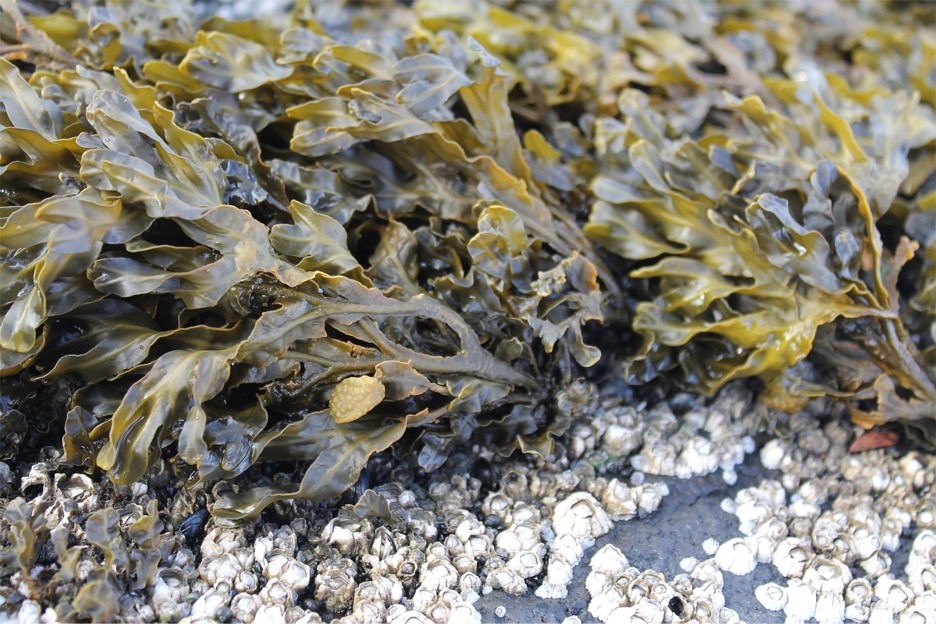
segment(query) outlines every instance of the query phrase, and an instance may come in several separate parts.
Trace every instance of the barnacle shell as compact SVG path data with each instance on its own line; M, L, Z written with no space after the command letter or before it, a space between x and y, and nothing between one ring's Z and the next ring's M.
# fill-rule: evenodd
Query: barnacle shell
M527 590L527 586L523 577L514 570L504 567L502 567L495 570L488 575L486 583L494 589L501 589L509 594L518 595L524 594Z
M869 578L875 578L888 572L891 564L891 559L889 555L881 551L878 551L868 558L858 562L861 568Z
M687 611L684 615L692 618L692 621L700 623L709 622L715 622L719 620L721 608L712 603L708 598L696 597L689 603Z
M260 584L259 578L257 580L257 575L246 570L239 571L236 577L234 577L234 591L239 593L246 592L251 593L256 591Z
M911 589L903 582L888 575L880 578L877 582L874 589L874 594L880 602L886 605L894 612L900 612L912 602L915 596Z
M263 605L261 598L257 594L239 593L232 599L230 607L235 617L241 621L253 621L257 615L258 611Z
M510 512L512 504L511 500L508 496L501 492L489 492L482 504L482 512L486 515L496 515L508 525L511 521Z
M580 560L583 553L583 546L581 541L570 534L560 534L550 544L550 550L549 561L547 565L547 573L543 583L536 591L536 595L542 598L565 598L567 594L567 586L573 578L573 570Z
M665 581L665 577L660 573L654 570L643 570L626 585L626 592L629 599L635 603L645 598L659 605L665 605L675 592L672 589Z
M459 576L458 572L452 564L446 559L433 559L425 562L422 567L422 571L420 575L422 586L431 591L436 592L442 589L451 589L456 587Z
M286 605L294 599L293 593L289 587L281 580L276 578L271 578L260 591L259 595L264 604L268 605L273 604Z
M786 455L786 442L777 437L765 444L761 449L760 454L761 462L767 470L775 470L780 467L780 464L783 460L784 455Z
M636 427L630 427L615 423L607 426L601 438L602 448L610 455L614 457L626 457L634 450L640 446L642 442L642 438L640 430Z
M330 611L340 611L348 609L353 603L354 594L357 584L354 578L356 571L356 564L349 559L325 560L317 566L317 573L314 580L315 590L314 594L316 599L324 603Z
M354 421L365 415L382 402L385 396L386 388L380 380L370 376L360 376L345 378L335 386L329 399L329 409L332 417L336 423L342 424Z
M845 614L846 618L860 621L868 619L870 612L870 606L875 593L871 584L867 579L858 577L852 580L847 586L844 593L845 605L846 605Z
M152 602L155 606L156 614L161 618L169 618L180 612L180 604L184 602L185 597L189 590L182 573L170 569L161 571L157 577L152 590Z
M601 620L605 622L611 621L611 614L620 607L629 605L629 603L621 588L614 585L605 585L596 593L590 595L592 596L588 606L589 613Z
M936 620L936 599L928 600L924 599L926 604L917 604L924 601L919 600L902 612L899 617L898 624L933 624ZM930 599L930 596L925 597Z
M824 512L816 521L812 528L811 539L814 548L820 552L830 552L835 546L835 542L848 526L848 515L844 512L840 511Z
M879 533L879 526L870 526L867 524L853 524L848 531L848 537L857 558L863 560L873 557L881 549L881 541Z
M608 514L603 510L597 500L590 494L583 492L575 492L564 499L556 505L553 515L553 528L556 534L568 534L581 540L587 547L594 543L594 539L608 532L613 526Z
M643 599L631 606L621 606L612 611L609 615L606 621L611 622L632 622L636 624L657 624L663 621L665 615L665 611L663 607L648 599Z
M758 586L755 590L755 596L760 603L767 609L773 611L781 611L785 607L787 600L787 592L786 588L775 583L769 583Z
M542 544L537 545L539 546L532 549L519 552L511 557L506 563L506 567L515 571L524 579L533 577L539 575L543 570L543 559L546 553L546 547Z
M794 537L789 537L781 540L776 549L772 560L773 564L782 575L788 578L797 578L801 576L813 555L810 545L805 539Z
M482 585L481 579L477 574L469 572L470 573L465 573L460 576L458 584L458 588L463 594L467 592L473 592L476 594L481 591Z
M207 532L201 544L201 554L204 559L208 559L232 552L244 546L246 541L242 530L229 528L215 527Z
M233 586L236 577L244 570L233 553L225 553L211 558L204 558L199 568L199 572L201 576L210 585L216 585L220 583L226 583Z
M387 624L436 624L430 618L416 610L408 610L401 605L394 605L387 609Z
M268 579L278 579L291 592L294 600L296 594L310 584L311 571L309 566L291 557L278 554L260 564Z
M866 620L871 624L890 624L895 621L896 614L893 608L884 603L879 602L873 604L870 610L870 614Z
M840 561L824 557L816 557L810 563L803 575L803 580L819 593L832 593L841 594L853 578L850 569Z
M843 597L841 592L820 592L817 600L814 618L821 624L833 624L842 622L845 614L845 606Z
M814 616L816 608L817 600L816 592L807 584L801 580L793 578L789 582L787 592L787 602L783 609L785 614L789 617L798 618L801 620L806 620Z
M721 569L736 575L745 575L753 571L756 566L756 541L753 545L749 542L749 538L733 538L721 544L715 554L715 561Z

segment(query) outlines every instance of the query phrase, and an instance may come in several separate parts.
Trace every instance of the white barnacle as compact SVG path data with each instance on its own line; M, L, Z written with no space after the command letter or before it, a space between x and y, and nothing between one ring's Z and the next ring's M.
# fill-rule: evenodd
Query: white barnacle
M867 620L869 616L871 603L874 597L873 587L868 579L861 577L853 579L846 587L844 594L845 604L845 617L852 620L861 621Z
M473 536L464 544L465 548L465 552L468 556L475 557L479 555L489 555L493 549L491 538L485 534Z
M635 487L638 497L638 509L641 517L645 517L656 510L661 503L663 498L669 494L668 486L664 483L651 483Z
M554 510L552 522L556 535L569 534L581 540L586 547L590 546L594 543L594 539L608 532L613 526L610 518L593 496L585 492L575 492L567 497L557 504Z
M702 547L703 551L708 555L714 555L719 547L719 543L716 539L712 538L708 538L702 542Z
M233 585L234 581L238 574L242 571L242 567L233 553L228 552L223 554L204 559L199 567L199 571L200 575L209 585L213 586L223 582Z
M477 568L477 560L474 558L464 553L460 553L452 557L452 564L460 575L463 574L476 572Z
M814 616L816 608L817 600L816 592L808 585L800 579L790 579L787 591L787 602L784 608L784 613L789 617L799 618L804 621Z
M254 621L258 611L263 604L261 599L257 594L239 593L232 599L230 607L235 617L241 621Z
M202 594L195 602L192 606L190 616L192 621L209 619L214 619L219 609L226 605L230 598L227 592L219 592L209 589L206 593Z
M214 527L208 531L203 540L201 546L201 552L203 560L229 553L245 546L246 540L241 529ZM262 541L262 538L258 538L257 542Z
M468 602L457 602L450 606L448 618L446 624L480 624L482 620L481 614Z
M719 621L719 617L722 609L711 600L710 597L694 597L689 604L687 611L683 616L691 617L693 621L701 623L706 622L715 622Z
M394 607L402 607L402 605L394 605L387 610L387 624L434 624L433 620L418 611L404 608L394 609Z
M526 581L515 571L506 567L501 567L488 574L486 583L494 589L500 589L509 594L516 595L521 595L525 593L527 589Z
M390 530L385 527L377 527L369 549L370 554L376 557L380 560L384 560L396 552L397 547Z
M253 572L242 570L237 575L234 580L233 587L236 592L241 593L245 592L250 593L255 592L259 585L259 581L257 577Z
M756 544L753 548L746 538L733 538L721 544L715 554L715 561L722 570L741 576L745 575L753 571L756 566Z
M789 537L779 541L772 560L773 564L782 575L787 578L798 578L802 575L808 563L813 558L813 553L808 542L801 538Z
M890 568L891 562L890 556L882 551L878 551L868 558L860 561L859 565L869 578L876 578L887 573Z
M540 543L538 548L522 551L514 555L507 561L506 566L515 571L524 579L534 577L540 574L543 570L543 560L546 550L545 545Z
M459 574L455 567L446 559L433 559L425 562L422 566L420 577L423 586L432 591L438 591L442 589L452 589L457 585Z
M294 594L305 588L309 585L311 576L311 571L309 566L291 557L287 557L283 555L277 554L267 560L265 568L265 575L269 578L276 578L283 582L286 587Z
M907 567L908 573L911 575L918 570L928 566L932 566L936 560L936 533L931 529L922 529L914 539L908 558Z
M260 590L259 595L264 604L269 605L274 604L285 605L292 600L292 590L284 583L279 579L273 578L268 580L264 587Z
M482 585L481 578L475 573L470 572L462 574L459 578L458 587L458 590L464 593L469 591L477 593L481 592Z
M818 597L814 616L819 624L829 624L840 623L843 621L845 613L845 606L843 597L841 592L820 592Z
M874 592L875 596L895 612L899 612L906 608L913 600L915 597L912 591L904 582L889 575L885 575L879 579L875 585Z
M854 552L857 558L863 560L868 559L875 555L881 548L881 540L878 531L880 527L872 526L865 524L853 524L848 531L848 536Z
M850 568L840 561L824 557L816 557L810 563L803 575L803 580L819 593L836 593L841 594L852 579Z
M815 549L820 552L827 552L832 551L835 546L835 542L843 532L848 525L848 516L843 512L824 512L816 521L813 527L811 535L811 540Z
M628 520L633 518L637 515L638 507L637 497L633 488L629 487L624 483L615 478L610 481L602 494L601 500L604 507L614 520Z
M767 470L775 470L779 468L784 456L787 452L786 445L789 443L779 438L775 438L765 444L761 449L760 456L761 462Z
M756 563L770 563L773 557L773 553L777 543L778 542L763 535L753 535L744 539L753 548L755 555Z
M894 610L884 603L879 602L872 605L870 609L870 613L867 619L868 624L892 624L896 618L896 614Z
M726 607L722 608L719 614L719 624L741 624L740 616L737 612L732 609Z
M902 612L901 613L898 620L900 624L933 624L936 620L936 596L933 596L934 600L922 605L918 604L919 600Z
M316 599L324 603L327 608L332 611L341 611L346 610L352 605L357 584L354 578L356 571L356 564L348 559L322 561L317 567L317 573L314 579L315 590L314 595Z
M932 594L936 597L936 566L928 565L916 566L911 568L909 564L906 568L908 576L908 585L915 594L919 596Z
M644 598L648 599L658 605L665 606L675 594L675 590L666 583L665 578L663 574L654 570L646 570L641 572L628 583L626 592L630 600L635 603Z
M428 611L435 602L437 598L437 591L423 584L422 584L413 592L412 602L413 608L422 613L428 614Z
M592 594L588 606L589 613L595 617L605 622L609 622L611 614L615 609L629 604L627 599L619 587L612 585L605 585L598 593Z
M690 574L690 578L696 581L700 584L711 584L717 588L721 589L723 585L723 576L719 567L714 559L706 559L697 564Z
M787 588L772 582L758 586L755 590L755 598L767 609L773 611L780 611L784 609L787 601Z

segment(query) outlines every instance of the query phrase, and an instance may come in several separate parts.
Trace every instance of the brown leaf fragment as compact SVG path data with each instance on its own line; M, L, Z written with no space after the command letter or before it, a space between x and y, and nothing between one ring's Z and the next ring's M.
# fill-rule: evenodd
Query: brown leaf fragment
M881 448L886 448L894 445L898 442L900 437L898 433L892 429L887 429L880 427L876 427L864 432L855 439L849 447L848 452L854 453Z

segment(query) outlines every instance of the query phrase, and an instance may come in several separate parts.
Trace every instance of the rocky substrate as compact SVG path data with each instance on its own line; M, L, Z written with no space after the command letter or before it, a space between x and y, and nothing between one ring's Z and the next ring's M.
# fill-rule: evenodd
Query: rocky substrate
M34 465L0 465L5 514L0 527L4 547L0 583L0 619L20 622L94 620L184 622L479 622L492 596L523 595L556 605L554 621L735 622L743 619L726 598L726 578L770 566L773 580L755 587L754 596L779 621L933 622L936 611L936 455L896 447L849 455L847 446L858 432L831 402L820 401L790 420L756 405L742 385L730 386L709 402L684 393L653 404L632 405L580 382L578 419L548 462L525 457L499 458L480 446L453 457L438 471L425 475L404 458L376 457L365 473L370 482L330 506L293 501L272 506L255 525L221 527L206 511L227 488L252 487L295 476L290 466L274 466L200 492L177 488L165 463L131 488L120 489L59 462L59 452L48 448ZM723 499L721 509L738 517L735 538L701 543L705 558L676 553L681 572L674 574L631 565L642 553L596 542L616 525L638 518L650 523L669 493L666 476L692 480L719 471L726 484L734 484L739 466L758 457L773 476ZM588 601L575 614L562 607L578 567ZM523 615L497 604L492 618L523 622ZM685 530L661 524L660 532Z

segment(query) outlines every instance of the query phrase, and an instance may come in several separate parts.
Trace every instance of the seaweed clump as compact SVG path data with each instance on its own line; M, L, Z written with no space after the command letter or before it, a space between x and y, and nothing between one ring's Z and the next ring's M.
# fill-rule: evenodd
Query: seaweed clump
M770 8L750 12L731 3L510 3L416 2L412 8L388 1L326 7L300 1L286 24L195 19L189 6L112 0L99 7L78 0L53 13L24 15L12 0L0 0L0 248L1 374L71 389L63 446L69 461L105 470L116 484L136 483L164 455L189 487L237 476L259 461L309 461L301 482L228 495L211 510L218 518L247 518L283 498L332 499L353 485L371 454L406 444L428 471L481 430L502 454L518 450L547 456L570 422L561 395L580 369L596 365L602 353L586 339L605 318L631 320L643 344L626 364L630 380L645 383L664 373L709 394L736 377L759 377L772 404L794 410L808 397L827 395L846 401L859 424L901 421L926 445L936 443L933 329L933 146L932 42L886 5L871 7L884 21L854 20L855 8L831 4L825 17ZM793 33L816 20L805 46Z

